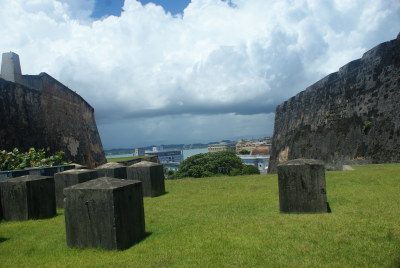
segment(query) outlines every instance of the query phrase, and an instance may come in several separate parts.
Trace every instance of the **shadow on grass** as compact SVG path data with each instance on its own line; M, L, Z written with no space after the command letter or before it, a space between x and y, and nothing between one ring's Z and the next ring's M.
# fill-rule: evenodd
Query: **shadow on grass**
M145 241L148 237L152 235L153 232L145 232L145 235L142 237L144 238L142 238L137 242L135 244Z
M4 242L10 239L8 238L0 237L0 243Z

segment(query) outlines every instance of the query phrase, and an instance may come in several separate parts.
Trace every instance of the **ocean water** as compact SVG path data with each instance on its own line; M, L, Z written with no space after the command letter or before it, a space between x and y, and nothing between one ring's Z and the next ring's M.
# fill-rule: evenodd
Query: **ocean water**
M185 149L181 151L183 151L183 155L184 159L185 159L193 155L201 153L207 153L208 151L208 149L206 148L200 148L198 149ZM113 158L126 157L133 156L133 154L121 154L117 155L109 155L105 157L107 158Z
M208 152L208 148L199 148L197 149L187 149L183 150L183 155L184 159L185 159L193 155L202 153L206 153Z

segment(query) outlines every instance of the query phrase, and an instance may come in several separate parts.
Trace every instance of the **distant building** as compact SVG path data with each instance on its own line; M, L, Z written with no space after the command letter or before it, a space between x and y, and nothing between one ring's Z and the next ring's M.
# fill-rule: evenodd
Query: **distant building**
M216 152L232 150L235 151L236 147L236 144L234 143L221 143L217 144L212 144L208 145L208 152Z
M268 145L272 144L272 137L267 137L269 136L263 138L265 144L270 144Z
M162 163L164 168L168 169L169 170L177 171L179 169L180 165L180 163L171 162L169 163Z
M145 154L145 149L143 148L135 148L134 152L134 156L144 156Z
M256 148L256 144L255 144L252 142L251 141L239 140L237 144L236 145L236 152L238 153L243 150L246 150L250 152L254 149Z
M162 145L158 146L153 146L152 149L153 152L161 151L165 150L164 149Z
M161 164L168 163L181 163L179 162L183 161L183 154L181 150L171 150L153 151L154 150L154 146L152 151L146 151L145 154L146 155L153 155L157 156Z
M269 160L269 155L238 155L241 159L243 164L248 165L252 165L256 167L257 167L260 172L260 174L266 174L267 172Z
M264 148L262 149L265 150L265 146L269 146L270 149L271 145L271 138L269 137L264 137L264 138L249 140L250 141L243 140L239 140L237 144L236 145L236 152L238 153L243 150L247 150L248 151L253 155L261 154L268 155L270 154L268 150L268 153L252 153L253 150L257 150L255 149L260 147Z
M262 146L257 146L256 148L251 151L251 155L269 155L271 154L271 150L272 146L270 145L260 145Z

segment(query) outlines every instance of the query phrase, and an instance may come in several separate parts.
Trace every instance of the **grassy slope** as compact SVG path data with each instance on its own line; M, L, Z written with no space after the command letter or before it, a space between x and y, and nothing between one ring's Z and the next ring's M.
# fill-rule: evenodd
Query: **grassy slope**
M327 187L328 197L332 210L332 214L311 214L295 215L279 214L277 175L263 175L198 179L188 179L166 182L168 194L155 198L145 198L146 231L151 233L145 240L125 251L107 251L99 249L71 249L66 247L63 211L59 211L60 215L52 219L21 222L1 222L0 227L0 263L2 267L45 266L82 266L102 267L119 266L142 267L341 267L400 267L400 227L399 223L400 207L400 164L357 166L355 171L335 172L327 172Z

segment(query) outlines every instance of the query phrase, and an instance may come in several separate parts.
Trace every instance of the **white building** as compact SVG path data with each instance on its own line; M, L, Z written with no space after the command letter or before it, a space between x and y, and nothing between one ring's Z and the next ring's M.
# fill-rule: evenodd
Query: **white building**
M241 159L243 164L248 165L252 165L258 168L260 172L260 174L266 174L267 172L270 155L238 155Z
M232 150L235 151L236 149L236 144L234 143L227 143L223 142L223 143L216 144L212 144L208 145L208 152L216 152Z
M143 148L135 148L134 152L134 156L144 156L145 154L145 149Z

